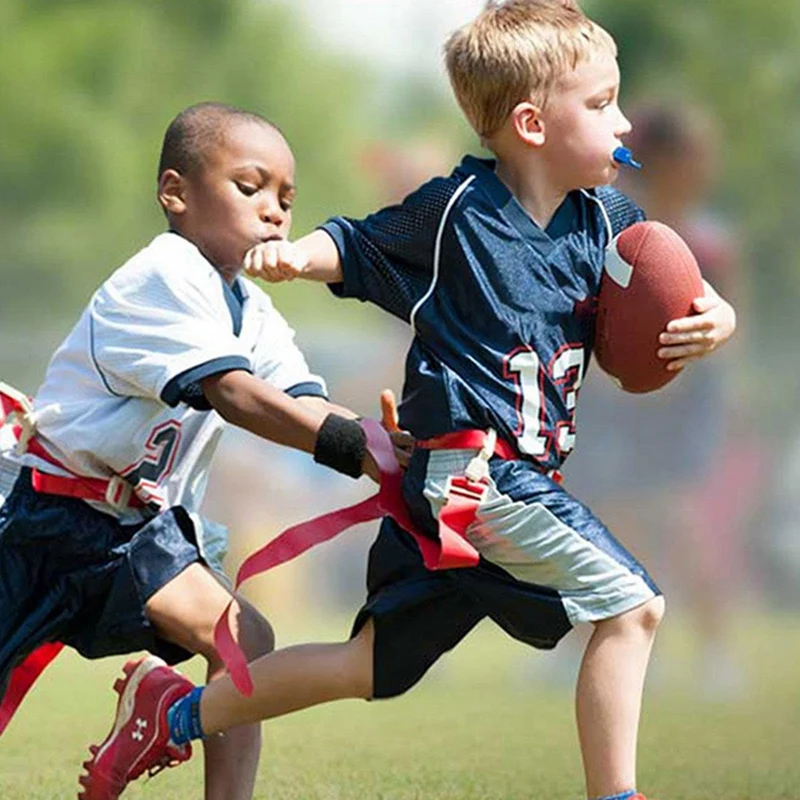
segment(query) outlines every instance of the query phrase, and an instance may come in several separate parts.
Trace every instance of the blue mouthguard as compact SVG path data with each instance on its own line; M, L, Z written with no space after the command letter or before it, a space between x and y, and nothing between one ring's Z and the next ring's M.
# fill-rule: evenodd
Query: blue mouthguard
M612 156L615 161L621 164L629 166L635 169L641 169L643 164L634 160L632 152L628 147L620 146L614 150Z

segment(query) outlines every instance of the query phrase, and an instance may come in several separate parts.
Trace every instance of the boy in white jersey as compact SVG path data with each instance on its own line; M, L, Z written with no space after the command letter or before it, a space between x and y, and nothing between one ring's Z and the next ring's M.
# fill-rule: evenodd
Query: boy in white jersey
M18 407L20 425L2 427L0 459L17 464L20 474L0 510L0 698L16 665L43 645L61 641L91 658L146 649L173 663L198 652L207 660L209 679L223 670L213 644L213 627L231 596L219 577L226 533L197 515L212 455L226 420L268 439L314 453L316 460L352 475L377 474L355 416L327 402L324 381L311 374L286 322L259 288L238 276L246 250L259 243L287 237L295 192L293 154L281 133L265 118L220 104L206 103L183 110L166 131L159 168L158 199L171 226L114 273L95 293L74 329L54 355L30 413ZM206 742L206 800L246 800L251 797L260 749L260 727L248 724ZM238 637L249 659L271 651L274 637L267 621L243 599L238 597ZM169 760L185 760L190 751L179 747ZM15 408L7 391L3 411Z

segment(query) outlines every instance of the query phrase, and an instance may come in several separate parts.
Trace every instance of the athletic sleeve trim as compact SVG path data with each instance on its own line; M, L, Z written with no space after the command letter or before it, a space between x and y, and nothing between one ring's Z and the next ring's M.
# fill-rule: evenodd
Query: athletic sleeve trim
M213 408L202 391L201 380L212 375L237 370L242 370L252 373L252 367L249 361L243 357L237 356L229 356L214 359L185 371L174 377L170 380L161 392L161 400L170 407L175 407L182 401L195 410L205 411Z
M318 228L330 236L338 250L340 262L342 265L343 281L328 284L329 290L338 298L353 297L364 300L366 295L359 283L355 280L351 271L343 269L346 261L347 243L342 228L343 222L337 219L328 221Z

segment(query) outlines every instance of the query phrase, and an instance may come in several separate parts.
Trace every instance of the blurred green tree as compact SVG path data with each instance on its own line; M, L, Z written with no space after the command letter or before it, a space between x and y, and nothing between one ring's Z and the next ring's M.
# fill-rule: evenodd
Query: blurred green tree
M213 98L261 112L282 127L297 156L299 199L295 230L301 233L332 210L359 203L358 184L351 175L364 113L357 100L365 77L317 53L287 6L231 0L204 0L188 5L177 0L70 0L0 0L0 104L3 130L0 151L0 280L0 322L31 318L40 325L45 307L50 321L73 316L103 277L165 226L154 197L158 151L166 124L183 106Z

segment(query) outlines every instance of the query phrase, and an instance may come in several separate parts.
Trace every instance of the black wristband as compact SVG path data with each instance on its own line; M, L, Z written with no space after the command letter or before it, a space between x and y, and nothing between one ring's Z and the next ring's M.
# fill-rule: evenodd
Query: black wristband
M317 435L314 451L314 461L347 475L356 478L361 477L363 460L366 453L366 434L357 421L345 418L331 412L325 419Z

